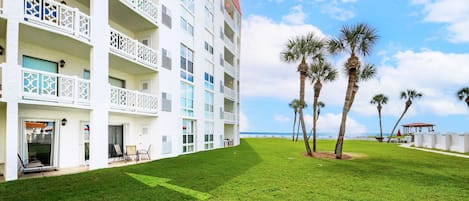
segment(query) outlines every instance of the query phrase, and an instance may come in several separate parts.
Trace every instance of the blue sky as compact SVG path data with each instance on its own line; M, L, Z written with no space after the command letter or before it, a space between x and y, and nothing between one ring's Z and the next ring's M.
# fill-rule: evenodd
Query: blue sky
M376 28L380 37L370 56L361 58L361 62L374 63L378 69L377 77L361 85L347 122L347 135L359 135L365 133L375 133L379 131L376 106L369 104L370 99L377 93L383 93L391 99L383 109L383 132L389 132L404 108L404 101L399 99L400 90L415 89L424 93L423 98L416 100L400 123L424 122L436 124L436 132L469 132L469 110L464 102L457 100L455 94L458 89L469 85L469 3L465 0L395 0L391 1L357 0L240 0L243 16L241 60L241 116L240 123L241 131L263 131L290 132L292 128L293 112L287 105L291 100L298 97L299 77L295 65L282 63L279 58L279 54L287 40L293 36L313 32L320 37L329 38L337 35L341 26L364 22ZM340 78L336 82L325 84L320 98L326 105L318 122L318 131L326 133L337 133L343 104L346 85L346 79L341 70ZM342 66L348 55L328 57L336 68ZM312 105L312 86L307 82L306 102ZM312 108L305 110L307 127L311 128L312 116Z

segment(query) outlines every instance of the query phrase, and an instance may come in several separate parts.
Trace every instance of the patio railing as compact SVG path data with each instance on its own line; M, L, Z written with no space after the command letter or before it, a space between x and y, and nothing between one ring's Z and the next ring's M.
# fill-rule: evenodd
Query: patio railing
M131 38L124 34L116 30L111 28L110 33L110 42L111 50L123 56L136 61L143 64L148 65L156 69L157 63L157 52L151 48L143 44L136 40Z
M132 90L125 89L117 87L111 86L110 89L110 96L111 108L119 110L135 112L139 112L146 113L156 114L158 110L158 100L157 96L153 95Z
M55 1L51 0L24 0L24 16L26 20L33 22L38 22L39 25L53 28L69 34L84 38L88 40L90 39L90 28L91 18L87 15L81 12L77 8L73 8Z
M230 112L224 112L224 119L226 123L236 123L236 121L235 114Z
M90 81L73 76L70 76L23 68L22 71L22 94L24 99L55 102L82 105L90 105Z
M233 41L226 36L224 38L224 42L225 44L228 48L234 55L235 52L235 46Z
M224 64L225 71L229 74L234 77L236 77L235 68L230 63L225 61Z
M236 99L236 95L235 90L234 90L230 88L225 86L224 89L224 91L225 97L230 98L228 99L234 100Z
M140 14L151 19L156 23L157 21L158 14L157 9L157 5L155 4L150 0L122 0L120 1L128 5L132 8L136 10Z

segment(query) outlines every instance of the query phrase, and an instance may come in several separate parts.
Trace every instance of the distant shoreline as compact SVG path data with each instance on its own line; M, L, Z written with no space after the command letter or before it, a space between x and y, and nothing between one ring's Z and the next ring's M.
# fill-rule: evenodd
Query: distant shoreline
M240 137L243 138L290 138L292 137L292 133L280 132L240 132ZM375 135L369 134L358 135L352 136L345 136L346 139L351 139L370 140L377 140L373 137L375 137ZM334 140L337 138L337 134L327 133L318 133L317 136L318 139L325 139ZM298 138L303 138L301 132ZM308 136L310 136L310 133L308 133Z

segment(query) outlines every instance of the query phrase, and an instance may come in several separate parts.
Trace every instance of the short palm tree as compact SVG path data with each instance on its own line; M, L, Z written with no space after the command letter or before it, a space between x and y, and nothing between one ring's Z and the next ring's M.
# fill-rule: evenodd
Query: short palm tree
M359 24L351 26L344 26L341 28L339 37L329 40L328 45L329 52L333 54L338 54L344 52L350 53L350 56L347 61L346 64L348 75L348 84L346 92L340 128L335 150L336 158L342 158L342 150L345 131L345 125L348 113L352 105L354 96L354 90L358 90L356 83L357 79L357 71L360 71L361 64L357 55L366 56L370 54L372 46L374 45L378 38L375 29L365 24Z
M298 103L301 102L297 99L292 100L289 104L289 107L293 109L294 111L294 121L292 133L292 141L296 140L295 139L295 132L296 122L298 110L300 104Z
M464 100L467 104L468 108L469 106L469 87L465 87L461 89L457 92L458 99L459 97L459 100L463 101Z
M382 105L387 104L388 100L388 97L383 94L378 94L374 96L370 102L370 104L376 104L377 106L378 114L379 118L380 134L380 142L382 141L383 137L382 128L382 124L381 115Z
M318 100L322 87L322 83L335 81L338 73L337 70L332 67L332 65L323 59L320 59L316 62L311 64L311 65L310 69L308 73L308 77L312 80L312 84L314 85L314 90L313 113L313 152L316 152L316 142L317 118Z
M282 61L289 63L293 63L300 62L298 66L297 70L300 74L300 89L299 98L300 102L299 113L299 124L301 124L306 150L308 155L312 156L311 148L307 139L306 129L304 121L303 111L303 107L301 107L305 105L304 95L305 87L305 80L307 76L308 66L306 60L310 58L313 60L317 60L324 46L323 41L313 34L315 33L310 33L304 36L298 36L291 39L287 42L286 47L281 53L281 57Z
M422 93L417 91L413 89L407 89L406 91L402 91L401 94L401 99L402 99L406 100L405 104L405 108L399 119L396 122L391 132L390 136L388 140L388 144L390 142L396 128L401 120L412 104L413 103L412 100L419 98L420 98L424 95Z

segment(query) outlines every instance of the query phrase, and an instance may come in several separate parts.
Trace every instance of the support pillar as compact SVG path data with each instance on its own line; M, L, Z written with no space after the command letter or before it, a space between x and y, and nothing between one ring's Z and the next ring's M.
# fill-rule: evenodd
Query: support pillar
M108 0L90 0L90 6L91 16L93 20L91 24L91 42L93 46L91 50L90 60L91 78L91 82L92 86L91 91L91 107L92 109L90 115L90 169L98 169L108 167L108 127L109 115L110 93L108 80L109 70L109 27L108 16L109 4Z

